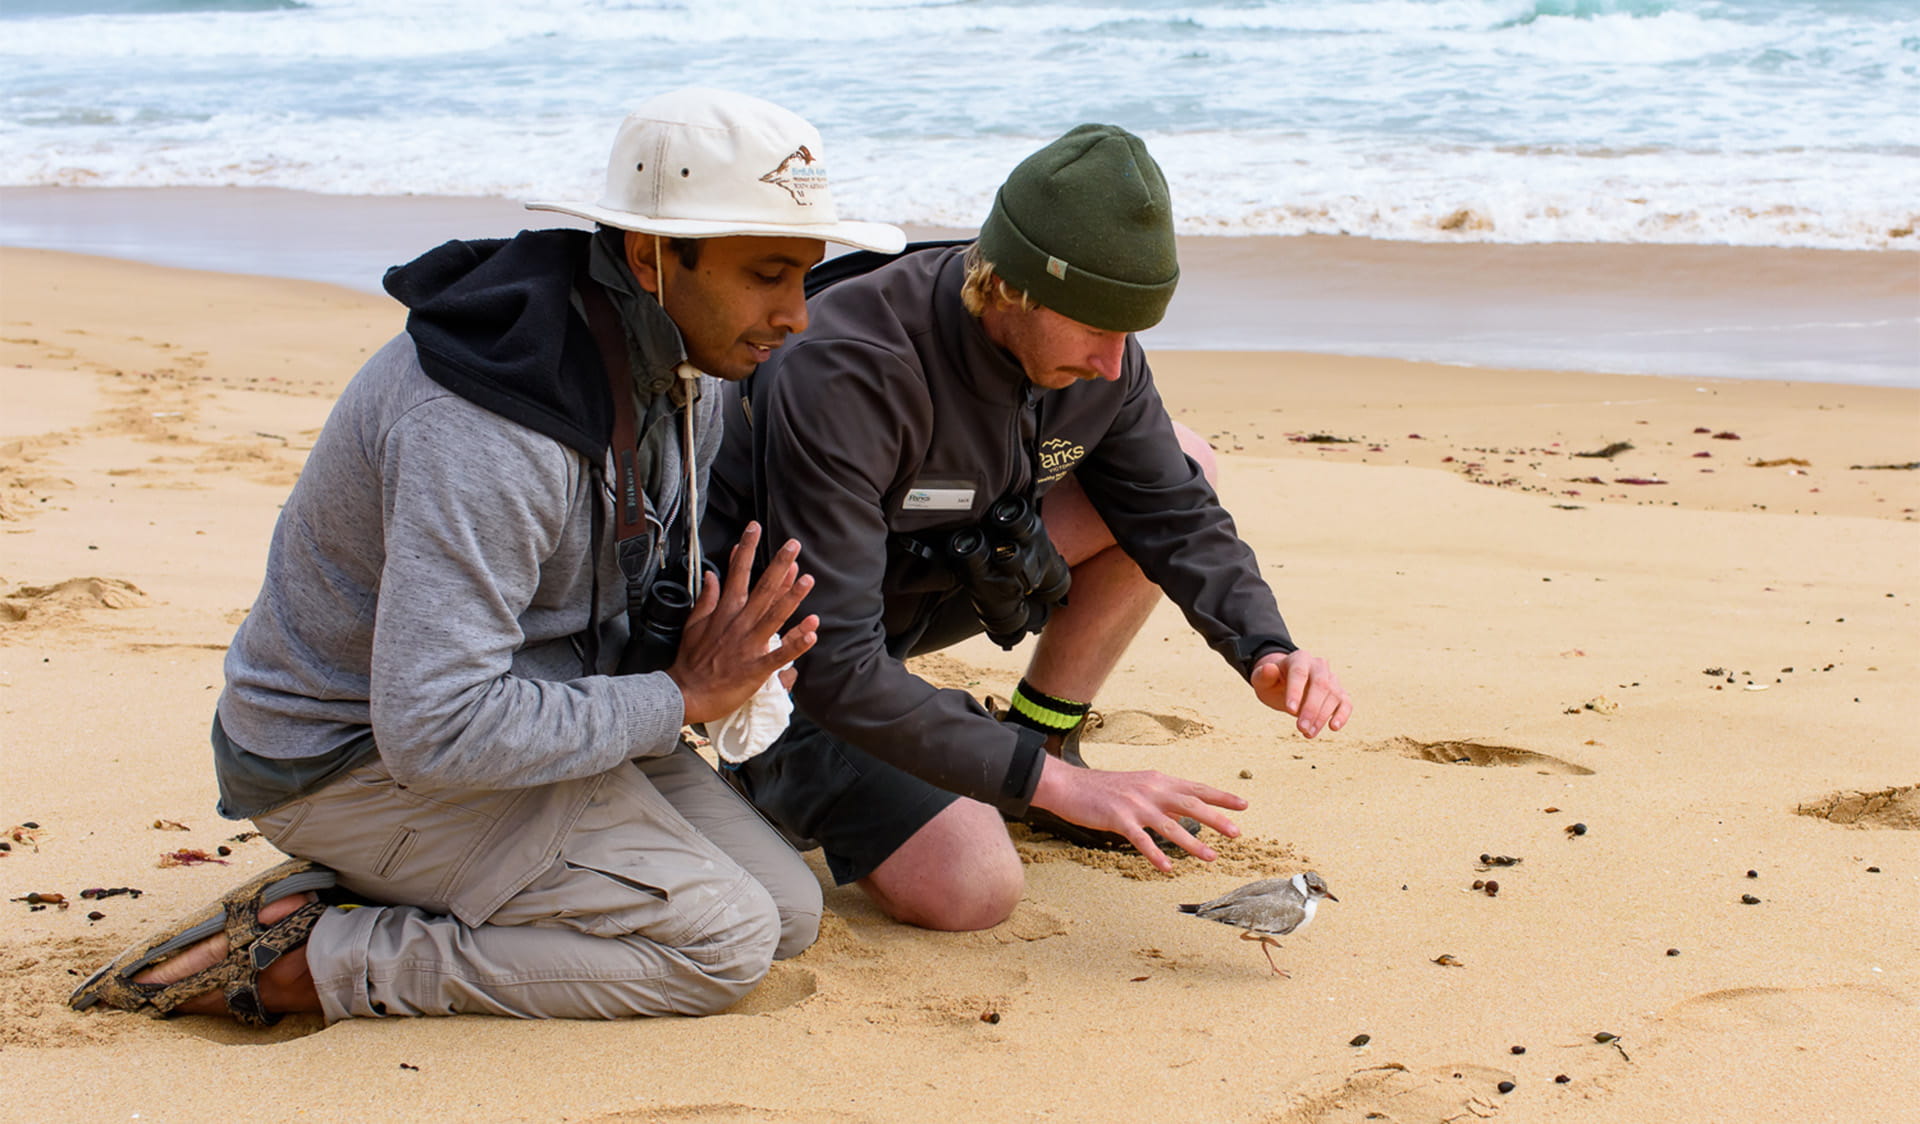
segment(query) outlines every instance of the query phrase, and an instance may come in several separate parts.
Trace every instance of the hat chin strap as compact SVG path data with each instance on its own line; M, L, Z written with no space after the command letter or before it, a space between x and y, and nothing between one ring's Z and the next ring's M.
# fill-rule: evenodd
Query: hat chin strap
M685 383L683 460L686 477L688 512L688 592L697 603L703 582L702 551L700 541L700 494L695 461L697 448L694 415L694 391L701 372L691 364L683 362L676 367L676 373Z
M697 602L703 583L702 553L699 536L700 509L696 459L697 446L693 405L695 387L702 373L689 362L680 362L674 371L684 384L683 407L683 464L686 477L688 534L687 586L690 596ZM652 234L658 299L662 309L666 311L667 276L664 266L661 237Z
M650 235L652 241L653 255L655 259L656 297L664 312L666 308L666 295L667 279L663 266L662 243L660 235Z

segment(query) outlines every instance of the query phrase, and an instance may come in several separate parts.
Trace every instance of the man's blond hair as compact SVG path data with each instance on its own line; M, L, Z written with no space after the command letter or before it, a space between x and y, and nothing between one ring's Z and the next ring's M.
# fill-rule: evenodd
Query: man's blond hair
M1015 289L997 275L993 263L985 259L976 241L967 248L964 261L965 269L961 297L966 311L977 318L981 316L991 307L999 305L1014 305L1027 312L1038 306L1027 293Z

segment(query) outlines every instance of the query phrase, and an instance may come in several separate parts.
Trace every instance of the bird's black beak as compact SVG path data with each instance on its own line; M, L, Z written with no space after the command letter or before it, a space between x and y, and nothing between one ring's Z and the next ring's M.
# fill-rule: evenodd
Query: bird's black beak
M1340 900L1330 892L1326 892L1325 896L1328 900L1337 902Z

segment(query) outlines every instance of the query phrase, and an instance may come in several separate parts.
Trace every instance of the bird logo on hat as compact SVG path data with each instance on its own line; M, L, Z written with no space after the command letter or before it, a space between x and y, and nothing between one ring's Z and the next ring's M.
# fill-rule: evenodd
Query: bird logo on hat
M806 194L825 183L825 169L814 167L818 160L806 145L801 145L771 171L760 177L760 181L772 184L788 192L797 204L803 206L812 205Z

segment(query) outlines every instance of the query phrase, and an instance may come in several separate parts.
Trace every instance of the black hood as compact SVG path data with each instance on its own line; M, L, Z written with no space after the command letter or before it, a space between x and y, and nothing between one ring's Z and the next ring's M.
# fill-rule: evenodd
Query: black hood
M410 310L407 325L425 374L445 388L482 407L561 442L598 464L609 444L613 421L611 396L599 354L586 323L572 310L571 293L576 276L583 271L592 235L582 230L522 231L511 239L450 241L384 274L384 288Z

